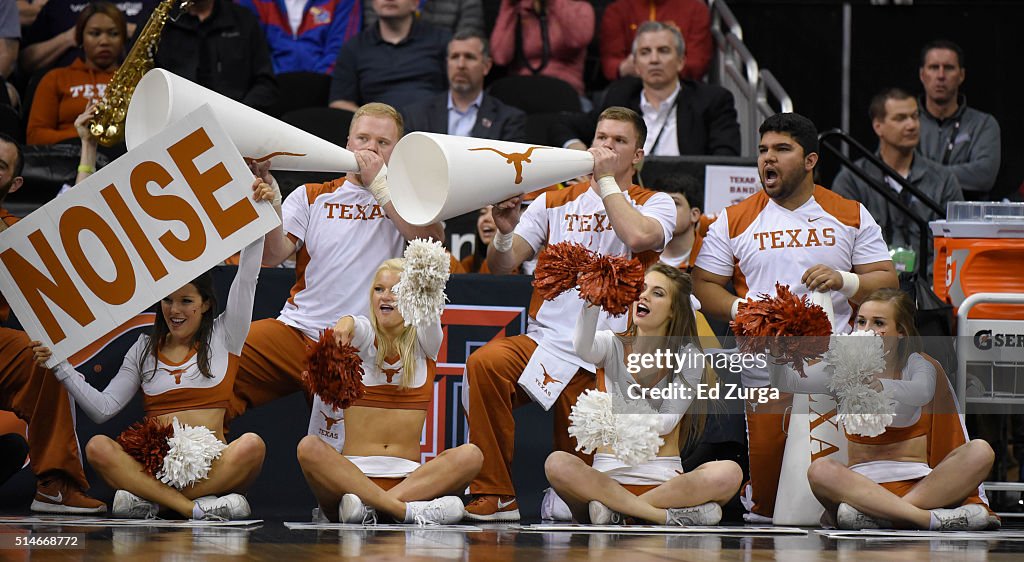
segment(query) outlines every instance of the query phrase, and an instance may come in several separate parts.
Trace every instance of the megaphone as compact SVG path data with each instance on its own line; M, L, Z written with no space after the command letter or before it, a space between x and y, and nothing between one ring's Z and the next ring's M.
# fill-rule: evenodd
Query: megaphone
M127 112L125 128L125 139L128 150L133 149L164 129L171 123L182 118L204 104L209 104L236 147L243 156L257 160L271 159L273 170L334 172L358 171L358 165L352 152L174 74L162 69L152 69L144 75L137 85Z
M414 132L406 135L396 145L388 165L388 182L391 198L398 214L411 224L421 226L447 219L502 201L513 196L593 172L594 159L590 152L485 139L430 133Z

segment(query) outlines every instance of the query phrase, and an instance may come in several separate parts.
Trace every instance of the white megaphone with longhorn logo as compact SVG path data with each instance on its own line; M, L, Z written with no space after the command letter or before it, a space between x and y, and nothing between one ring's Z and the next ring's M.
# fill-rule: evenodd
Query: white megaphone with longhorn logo
M516 195L537 190L562 181L592 173L594 158L589 152L503 141L431 133L415 132L404 136L395 147L388 166L388 183L392 200L399 215L413 225L431 224L499 202Z
M245 158L260 161L270 159L274 170L337 172L358 171L358 165L352 152L174 74L162 69L153 69L146 73L137 85L129 105L125 126L125 140L129 151L204 104L210 105L220 124L226 131L238 150Z

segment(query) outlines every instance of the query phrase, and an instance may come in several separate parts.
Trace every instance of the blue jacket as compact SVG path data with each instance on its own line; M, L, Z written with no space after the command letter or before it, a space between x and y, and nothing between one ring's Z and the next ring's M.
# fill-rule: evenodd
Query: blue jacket
M249 8L257 15L270 47L275 74L303 71L331 74L340 48L349 38L359 33L362 19L360 0L307 0L302 21L296 34L292 32L284 0L235 0L239 5Z

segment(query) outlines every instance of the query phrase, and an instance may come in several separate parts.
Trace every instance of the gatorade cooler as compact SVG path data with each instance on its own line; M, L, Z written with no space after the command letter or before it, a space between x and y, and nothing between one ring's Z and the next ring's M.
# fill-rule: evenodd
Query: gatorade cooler
M930 223L934 240L934 269L933 287L936 294L954 307L954 314L967 297L976 293L1024 293L1024 203L960 202L949 202L947 209L947 219ZM968 318L1013 320L1024 320L1024 305L984 304L971 308Z

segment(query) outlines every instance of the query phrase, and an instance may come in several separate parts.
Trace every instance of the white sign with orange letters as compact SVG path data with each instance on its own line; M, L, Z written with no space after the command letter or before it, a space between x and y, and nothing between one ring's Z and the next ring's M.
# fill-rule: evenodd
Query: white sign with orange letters
M252 174L208 106L204 105L0 234L0 282L7 300L29 335L47 345L54 354L47 365L52 367L201 274L281 223L271 206L252 202Z
M715 216L725 208L743 201L745 199L763 189L761 184L756 166L718 166L710 165L705 167L705 184L704 215Z

